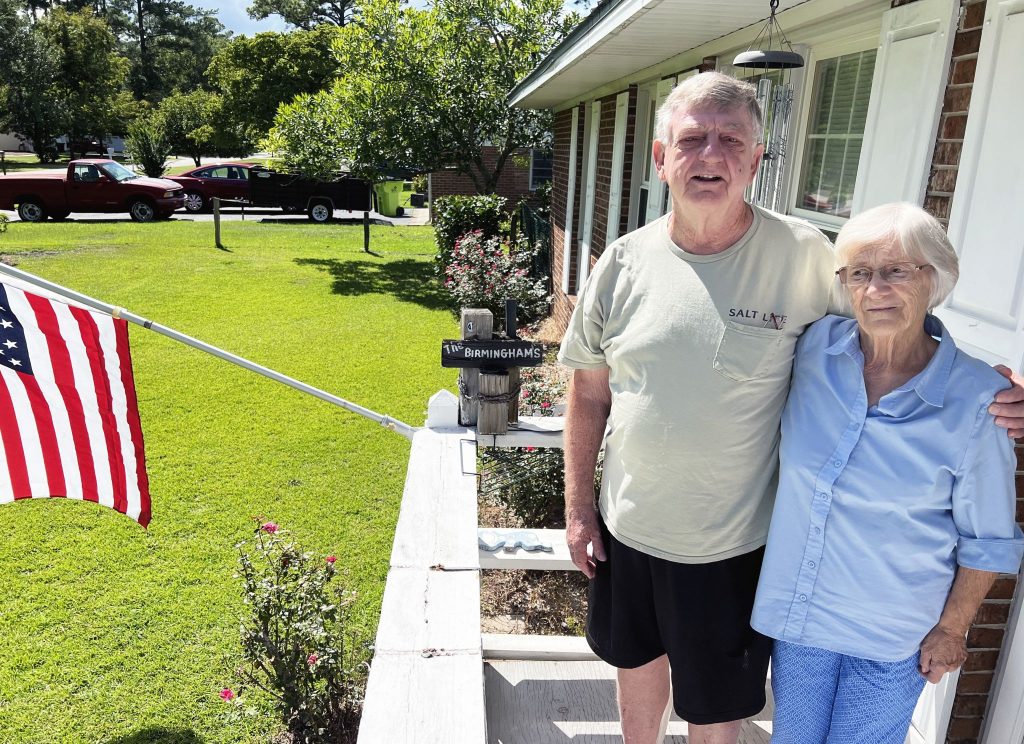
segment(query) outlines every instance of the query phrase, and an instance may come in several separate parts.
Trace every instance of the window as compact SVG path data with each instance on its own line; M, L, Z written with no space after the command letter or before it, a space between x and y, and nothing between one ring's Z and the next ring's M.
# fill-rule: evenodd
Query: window
M529 187L531 191L536 190L541 184L552 182L553 168L552 164L553 160L551 151L539 150L531 150L531 162Z
M875 48L822 60L815 65L811 104L796 201L793 208L838 218L849 218L862 144L876 54Z
M95 166L91 165L76 165L73 174L73 181L83 183L94 183L100 180L99 170Z

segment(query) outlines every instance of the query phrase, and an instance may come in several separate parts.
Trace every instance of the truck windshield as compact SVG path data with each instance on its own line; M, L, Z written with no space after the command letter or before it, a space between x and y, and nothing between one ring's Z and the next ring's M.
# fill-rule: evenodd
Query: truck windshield
M110 177L119 182L140 177L120 164L115 162L102 164L102 168Z

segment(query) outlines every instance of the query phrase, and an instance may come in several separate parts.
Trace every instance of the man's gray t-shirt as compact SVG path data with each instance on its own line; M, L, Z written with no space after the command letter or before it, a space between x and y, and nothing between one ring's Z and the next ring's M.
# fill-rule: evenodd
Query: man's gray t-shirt
M786 400L795 345L804 328L827 313L833 278L833 253L826 237L806 222L753 207L753 222L744 236L728 249L710 256L685 253L669 239L667 216L619 239L602 254L578 300L558 357L566 366L583 369L608 368L612 398L599 509L611 533L622 542L645 553L679 562L700 563L723 560L764 546L774 497L781 411Z

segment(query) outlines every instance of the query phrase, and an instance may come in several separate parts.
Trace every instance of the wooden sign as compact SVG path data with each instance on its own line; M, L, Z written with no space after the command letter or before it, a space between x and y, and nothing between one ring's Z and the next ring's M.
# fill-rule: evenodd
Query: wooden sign
M442 340L441 359L443 368L501 368L537 366L543 362L544 348L542 344L515 339L494 339L490 340Z

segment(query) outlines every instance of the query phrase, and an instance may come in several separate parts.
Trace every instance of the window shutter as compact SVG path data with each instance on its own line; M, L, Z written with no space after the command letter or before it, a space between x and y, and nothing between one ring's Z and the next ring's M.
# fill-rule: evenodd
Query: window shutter
M919 205L923 203L948 70L959 3L954 0L921 0L886 12L883 17L882 29L865 129L865 134L853 199L853 213L891 201L908 201Z

